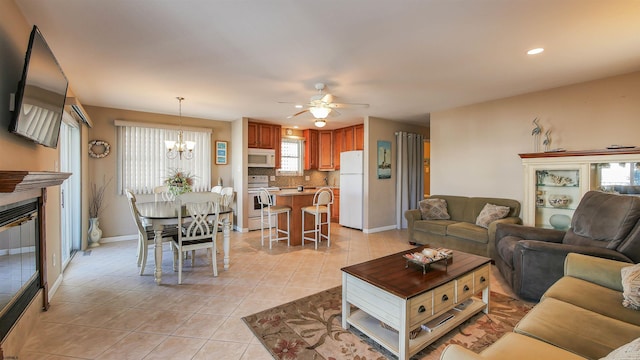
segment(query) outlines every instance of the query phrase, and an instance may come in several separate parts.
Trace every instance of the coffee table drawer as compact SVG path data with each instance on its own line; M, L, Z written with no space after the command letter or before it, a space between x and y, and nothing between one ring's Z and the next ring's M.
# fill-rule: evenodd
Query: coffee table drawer
M430 291L423 294L417 296L409 300L409 325L412 330L414 326L422 323L433 314L433 291Z
M456 280L456 303L459 303L469 298L475 293L474 288L474 273L470 273Z
M490 265L485 265L474 272L474 292L477 293L485 288L489 285L490 269Z
M455 280L439 287L434 290L434 314L435 314L453 307L455 299Z

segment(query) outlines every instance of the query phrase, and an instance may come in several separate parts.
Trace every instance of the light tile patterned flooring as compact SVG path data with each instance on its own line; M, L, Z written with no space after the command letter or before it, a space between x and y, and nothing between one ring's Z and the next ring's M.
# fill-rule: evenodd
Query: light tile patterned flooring
M49 311L41 313L38 328L29 336L19 360L102 359L248 359L273 359L242 321L242 317L340 284L342 267L412 248L408 243L406 230L394 230L370 234L333 224L330 249L324 241L316 251L310 242L304 247L287 247L285 242L275 243L272 251L260 245L260 231L231 233L231 267L224 272L222 262L222 236L219 236L218 277L214 278L204 250L197 251L195 268L187 261L184 268L182 285L177 285L177 274L172 271L172 254L168 244L164 244L162 285L156 285L153 278L153 255L151 250L145 274L139 277L136 265L136 241L125 241L105 244L88 252L76 254L64 273L64 280L52 299ZM496 269L492 267L492 290L513 295Z

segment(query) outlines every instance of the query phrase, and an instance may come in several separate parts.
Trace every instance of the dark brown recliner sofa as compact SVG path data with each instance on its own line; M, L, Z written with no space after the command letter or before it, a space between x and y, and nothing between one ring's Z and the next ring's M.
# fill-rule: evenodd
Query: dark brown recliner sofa
M564 231L506 224L498 224L496 228L496 265L516 294L524 299L538 301L542 295L549 287L563 276L565 256L569 253L577 253L637 264L640 260L640 197L619 195L590 190L584 196L575 210L569 231Z

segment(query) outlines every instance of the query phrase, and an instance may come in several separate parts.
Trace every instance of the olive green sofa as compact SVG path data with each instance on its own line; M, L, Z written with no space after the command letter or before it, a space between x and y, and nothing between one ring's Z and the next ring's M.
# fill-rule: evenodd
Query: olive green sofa
M404 215L407 220L409 242L425 245L435 248L442 247L487 257L495 259L495 239L496 223L523 224L519 216L521 207L520 202L510 199L482 197L469 197L446 195L432 195L428 199L444 199L447 204L447 211L450 216L450 220L423 220L420 209L413 209L405 211ZM502 206L508 206L510 210L506 217L493 222L486 228L476 225L476 219L487 203Z
M616 349L635 340L640 338L640 311L622 306L623 292L621 268L634 265L629 263L574 253L569 253L566 258L564 268L564 276L550 287L544 294L541 300L516 326L513 333L507 334L478 354L458 345L449 345L441 355L441 360L480 359L516 359L520 360L537 359L553 360L558 359L601 359Z

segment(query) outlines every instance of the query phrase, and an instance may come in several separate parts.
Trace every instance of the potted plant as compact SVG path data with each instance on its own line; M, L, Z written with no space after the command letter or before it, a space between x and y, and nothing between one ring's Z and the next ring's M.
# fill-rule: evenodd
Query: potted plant
M88 233L89 247L96 247L100 245L99 241L100 241L102 235L102 231L99 227L99 215L104 206L104 198L105 190L110 181L103 181L103 184L99 186L94 183L91 188L89 206L89 217L90 224Z
M172 169L169 176L165 179L165 183L168 187L170 193L176 197L180 195L185 193L192 192L192 188L194 181L195 176L187 171L183 171L179 169Z

